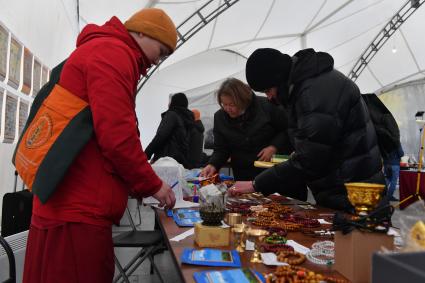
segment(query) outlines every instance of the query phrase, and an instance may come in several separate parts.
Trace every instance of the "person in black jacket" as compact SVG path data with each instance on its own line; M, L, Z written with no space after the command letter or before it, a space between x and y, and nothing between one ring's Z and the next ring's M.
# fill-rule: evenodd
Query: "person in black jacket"
M194 117L194 125L189 132L189 141L188 162L191 167L189 168L198 168L204 166L203 157L204 156L203 151L204 133L205 129L203 124L200 118L200 111L197 109L191 109Z
M207 165L201 172L201 176L210 176L217 172L227 161L230 157L230 163L236 180L251 180L260 173L264 169L254 167L254 161L258 160L265 161L270 161L272 155L279 151L288 150L289 143L286 132L286 114L283 109L269 103L265 97L259 97L254 94L248 85L235 78L231 78L224 81L217 92L217 99L221 109L216 112L214 116L214 151Z
M171 157L181 164L186 168L190 167L187 158L189 147L188 133L194 124L194 120L193 113L188 108L188 99L184 93L177 93L172 96L171 99L168 110L161 114L162 119L155 136L146 149L145 152L149 160L153 156L152 162L154 162L160 158L167 156Z
M365 104L355 83L333 68L333 59L329 54L308 49L297 52L292 58L274 49L258 49L248 58L246 66L246 75L248 83L254 90L265 92L269 100L285 105L289 115L289 136L295 150L288 161L267 170L255 178L254 182L237 182L231 192L235 194L256 191L260 191L267 195L276 191L275 184L280 183L279 192L284 195L290 192L293 181L305 180L312 192L318 205L339 210L354 211L348 199L344 183L349 182L367 182L385 184L382 169L382 164L375 131Z

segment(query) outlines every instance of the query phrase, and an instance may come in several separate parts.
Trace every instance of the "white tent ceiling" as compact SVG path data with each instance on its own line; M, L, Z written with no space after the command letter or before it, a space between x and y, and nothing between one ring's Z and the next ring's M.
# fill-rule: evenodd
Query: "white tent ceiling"
M331 53L335 59L335 66L343 72L347 74L361 54L386 23L400 8L406 0L266 0L240 0L198 33L185 44L161 66L159 73L168 67L185 60L191 61L190 68L195 68L206 63L189 57L202 53L210 53L214 58L217 49L226 49L234 51L246 57L258 47L270 47L277 48L286 53L291 54L302 48L310 47ZM123 21L139 8L150 6L158 7L167 11L177 25L206 3L208 0L166 0L162 1L108 0L41 0L37 1L9 0L0 0L0 20L27 46L46 64L51 67L58 63L72 51L78 31L87 23L95 22L101 24L115 14ZM363 91L375 91L394 83L414 77L423 76L425 67L425 42L421 37L425 11L422 6L396 33L378 53L357 81ZM216 0L208 6L214 8L224 1ZM180 87L185 88L185 81L179 83ZM77 2L80 18L77 17ZM185 71L180 68L179 73Z
M408 0L240 0L204 28L184 44L169 58L165 61L142 89L143 94L139 99L138 113L148 113L142 117L151 128L147 130L152 135L159 121L158 112L166 108L168 93L190 90L233 75L243 73L246 58L258 47L273 47L291 55L301 48L311 47L317 50L328 52L335 58L335 67L347 75L362 53L384 26ZM114 14L124 21L137 10L144 7L157 7L165 9L177 26L209 0L165 0L161 1L131 0L0 0L0 21L27 47L45 64L52 67L67 57L74 48L77 34L86 23L102 24ZM388 41L372 60L356 81L363 92L373 92L414 79L422 79L425 74L425 43L423 36L425 9L421 6ZM208 6L210 10L219 6L225 0L214 0ZM157 117L151 119L151 114Z

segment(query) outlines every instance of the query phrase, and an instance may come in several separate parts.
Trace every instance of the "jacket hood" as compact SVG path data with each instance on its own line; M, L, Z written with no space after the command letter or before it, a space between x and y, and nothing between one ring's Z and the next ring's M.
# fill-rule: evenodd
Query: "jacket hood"
M114 16L108 21L103 25L99 26L94 24L89 24L82 30L77 39L77 47L78 47L91 40L99 38L114 38L118 39L122 41L131 48L137 59L139 65L144 64L145 68L150 66L149 60L146 57L140 47L134 39L129 33L125 27L118 18Z
M182 119L186 128L189 129L193 127L195 123L193 112L186 108L177 106L173 106L175 107L169 107L169 109L161 114L161 117L163 117L168 111L172 111L178 114Z
M285 106L287 105L290 99L291 95L291 88L302 82L307 79L318 76L322 73L328 72L332 70L334 65L334 61L331 55L327 53L323 52L316 52L313 48L298 51L292 58L293 64L292 70L288 81L283 82L278 88L278 92L277 99L279 103Z
M323 52L317 52L312 48L298 51L294 56L294 61L296 61L294 65L291 77L290 84L296 84L303 81L307 79L332 70L334 65L334 61L331 55L327 53Z

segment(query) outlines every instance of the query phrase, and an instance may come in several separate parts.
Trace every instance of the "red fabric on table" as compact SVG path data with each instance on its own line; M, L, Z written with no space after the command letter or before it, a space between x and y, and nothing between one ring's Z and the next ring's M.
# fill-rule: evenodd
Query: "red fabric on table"
M415 194L416 191L418 172L414 171L401 170L400 172L399 181L400 201L402 201L410 196ZM419 194L423 200L425 198L425 172L421 172L421 176ZM419 199L416 197L412 197L407 201L401 204L399 208L403 209Z
M99 283L112 282L114 271L114 267L112 233L111 228L81 223L63 222L51 220L33 215L31 227L29 233L27 245L24 269L23 283L73 283L77 282L82 283Z

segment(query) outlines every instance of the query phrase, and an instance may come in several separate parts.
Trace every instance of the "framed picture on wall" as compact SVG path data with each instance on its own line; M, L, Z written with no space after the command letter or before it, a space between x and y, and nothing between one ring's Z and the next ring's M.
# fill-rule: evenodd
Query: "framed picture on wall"
M43 66L42 71L42 77L41 86L45 86L43 85L46 84L48 80L48 68L45 66Z
M32 96L34 97L36 96L41 87L40 85L41 81L41 66L40 62L36 59L34 57L34 64L33 75L33 79Z
M7 30L2 26L0 24L0 81L4 81L6 75L7 67L7 62L8 46L9 34Z
M16 127L17 102L18 102L16 97L12 96L8 91L6 95L5 116L4 141L6 143L13 143L14 139L15 139Z
M2 117L3 111L3 101L4 93L4 89L0 87L0 134L1 135L2 128L1 125L2 119L1 119L3 116Z
M23 102L21 98L21 101L19 107L19 136L20 136L27 120L28 115L28 111L29 107L27 103Z
M12 37L10 45L9 69L8 84L16 89L18 88L20 81L21 64L22 56L22 46L17 40Z
M23 77L23 81L22 92L26 94L30 94L31 89L32 77L33 54L26 48L24 50L24 58Z

